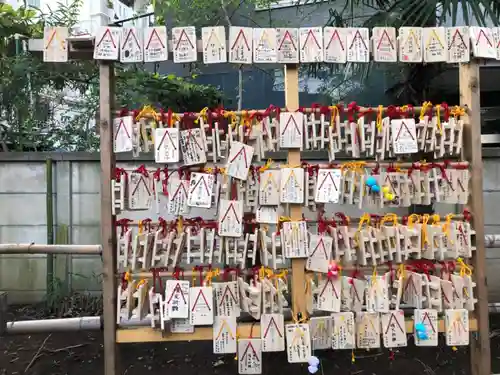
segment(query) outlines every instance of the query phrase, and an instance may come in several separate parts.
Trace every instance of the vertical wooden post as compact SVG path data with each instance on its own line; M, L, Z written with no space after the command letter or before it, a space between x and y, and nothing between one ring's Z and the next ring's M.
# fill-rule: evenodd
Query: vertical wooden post
M469 203L469 207L472 214L472 224L476 234L475 239L476 251L473 255L472 262L474 269L473 275L476 283L476 294L478 301L476 308L476 315L478 322L478 332L472 335L471 350L471 372L475 375L491 375L491 369L489 331L489 322L488 299L486 279L484 228L483 181L483 170L481 136L480 107L480 87L479 62L474 60L467 64L460 64L459 71L460 99L460 105L468 107L468 113L464 118L464 130L463 134L464 144L463 150L465 159L469 161L471 174L471 195Z
M117 375L117 363L116 324L117 282L115 274L116 268L116 238L114 218L112 214L111 181L115 168L115 159L113 149L113 118L114 96L114 66L112 62L101 62L100 67L100 121L99 125L100 141L101 193L101 238L103 254L103 301L104 335L104 375Z
M306 283L305 276L305 259L292 259L292 309L294 314L306 314L306 299L304 295ZM285 82L285 105L288 110L293 112L299 109L299 92L298 65L286 65L284 74ZM299 149L291 149L288 153L288 165L293 166L297 166L301 164L301 157ZM298 204L290 204L290 217L292 221L298 221L302 219L302 205Z

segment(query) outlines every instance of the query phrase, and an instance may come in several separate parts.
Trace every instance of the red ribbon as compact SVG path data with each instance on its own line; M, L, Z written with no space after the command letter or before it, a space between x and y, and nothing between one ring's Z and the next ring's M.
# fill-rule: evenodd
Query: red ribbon
M128 232L129 227L129 223L133 222L132 221L132 220L124 218L116 221L116 226L120 227L121 228L120 237L124 235L127 230Z
M240 271L239 268L225 267L223 273L223 280L225 281L229 281L229 276L233 273L237 276L239 276Z
M341 225L344 226L348 226L349 224L349 222L346 215L345 214L341 212L338 212L334 214L336 215L334 216L338 217L341 221Z
M149 177L149 174L144 164L142 165L140 165L134 172L143 174L145 177Z
M184 271L183 269L179 267L175 267L172 275L174 279L179 280L180 277L184 278Z
M115 168L115 178L116 182L120 182L121 181L121 177L122 175L125 176L126 179L128 175L124 168Z
M162 234L166 236L167 234L167 223L165 219L161 217L158 218L159 224L159 226L162 230Z
M355 101L352 102L348 104L348 109L347 114L348 112L348 118L349 122L354 122L355 120L355 116L358 112L360 108Z

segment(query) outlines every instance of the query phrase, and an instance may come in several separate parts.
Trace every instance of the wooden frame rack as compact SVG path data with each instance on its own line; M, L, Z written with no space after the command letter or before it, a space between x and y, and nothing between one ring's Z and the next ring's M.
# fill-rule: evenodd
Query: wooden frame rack
M117 287L118 283L116 275L116 243L115 218L112 213L111 188L111 181L114 176L115 158L113 151L113 119L115 114L114 91L114 62L100 61L100 120L99 125L100 141L101 181L101 232L103 264L104 338L104 359L106 375L119 375L117 343L168 341L212 340L212 328L197 328L194 334L173 334L166 337L150 328L117 329L116 320ZM470 166L471 180L471 196L468 207L473 214L472 224L476 232L476 251L472 258L478 301L476 310L470 322L470 331L477 331L472 335L471 348L471 370L474 375L491 375L489 332L488 301L486 281L483 206L483 188L480 116L480 94L479 75L480 61L473 60L469 63L459 65L460 105L468 109L464 119L465 124L463 153ZM306 311L306 300L303 295L302 286L306 283L305 268L305 259L292 259L292 311ZM284 69L285 77L285 102L288 110L293 111L299 109L299 81L297 65L285 65ZM92 59L93 49L93 40L70 40L69 44L70 58ZM239 324L239 331L242 337L248 337L251 330L255 333L260 331L259 324L247 324ZM288 151L288 164L298 166L301 162L301 154L299 150ZM290 216L292 220L300 220L302 216L302 205L290 205ZM30 51L43 52L43 43L39 40L30 40ZM407 320L406 325L407 332L413 332L413 325ZM439 331L443 332L444 324L440 320Z

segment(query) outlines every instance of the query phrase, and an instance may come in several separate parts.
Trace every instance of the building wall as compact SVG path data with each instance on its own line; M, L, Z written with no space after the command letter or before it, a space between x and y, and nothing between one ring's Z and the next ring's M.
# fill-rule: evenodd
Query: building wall
M47 243L47 235L46 158L53 157L53 184L54 231L58 240L67 238L67 243L80 244L100 244L100 195L99 164L97 155L84 153L52 154L36 153L16 154L0 153L0 208L0 243ZM46 289L46 255L1 255L0 260L0 291L8 291L11 303L30 303L43 299ZM76 291L99 292L102 268L101 258L97 256L57 255L54 261L54 275L64 286ZM486 233L500 233L500 153L497 152L484 159L484 188ZM500 276L496 270L500 265L500 253L498 249L487 249L487 271L490 302L500 302ZM362 212L352 207L336 205L327 208L327 213L342 211L352 217L359 217ZM128 212L123 216L136 221L147 217L156 218L157 214L152 210L148 212ZM145 157L145 161L121 160L119 166L132 169L143 163L148 164ZM441 213L449 213L454 207L435 207ZM313 219L317 214L305 211L306 217ZM215 218L215 212L207 212L205 218ZM406 215L406 210L396 210L399 215ZM161 213L168 220L173 219Z

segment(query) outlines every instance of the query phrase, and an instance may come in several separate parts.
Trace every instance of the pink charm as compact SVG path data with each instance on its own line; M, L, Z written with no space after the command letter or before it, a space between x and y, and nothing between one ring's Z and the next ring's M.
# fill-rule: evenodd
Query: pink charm
M334 278L338 277L339 272L339 268L337 264L335 262L331 262L328 267L328 271L327 276L330 278Z

